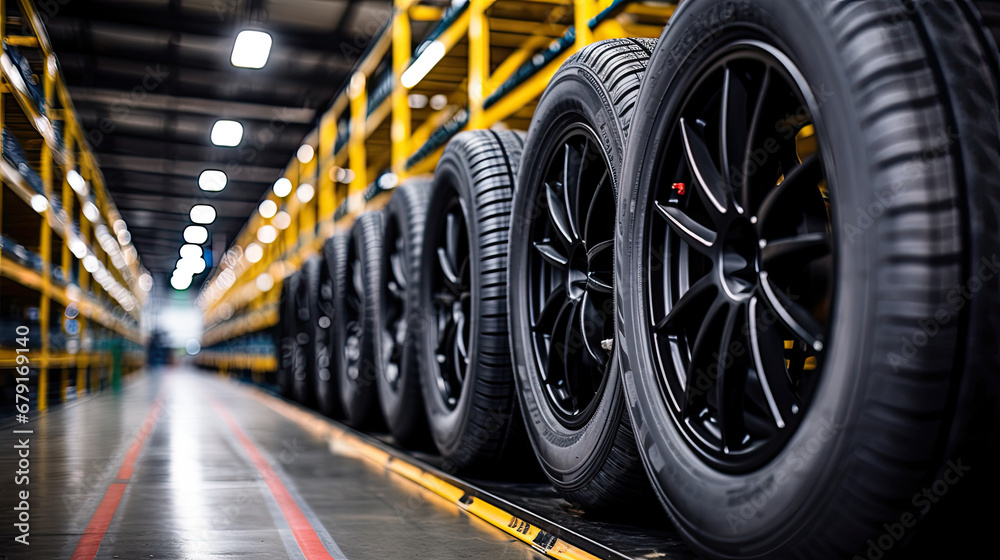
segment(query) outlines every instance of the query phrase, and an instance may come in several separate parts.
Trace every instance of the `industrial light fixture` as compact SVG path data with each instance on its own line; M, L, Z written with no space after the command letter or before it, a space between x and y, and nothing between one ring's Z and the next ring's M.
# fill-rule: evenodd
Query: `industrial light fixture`
M443 94L437 94L430 98L429 103L433 110L441 110L446 106L448 102L448 98Z
M278 209L277 204L273 201L269 199L262 201L258 208L258 212L263 218L268 219L272 218L276 214Z
M444 45L441 41L435 40L429 45L401 76L401 84L406 88L411 88L417 85L437 64L446 55L446 49Z
M275 227L270 225L263 225L258 229L257 234L257 238L260 242L265 244L269 244L275 241L277 237L277 231Z
M209 205L200 204L192 207L189 216L192 222L205 225L213 223L217 217L217 213L215 208Z
M100 219L100 212L96 206L91 202L89 201L85 203L84 202L82 210L84 215L89 221L93 223L97 223Z
M206 268L206 264L203 258L199 257L183 257L176 262L176 270L185 274L194 275L202 273Z
M118 243L123 247L129 244L131 240L131 236L130 232L126 229L122 229L122 230L118 232L117 237Z
M297 188L296 192L296 196L300 202L305 203L309 202L313 198L315 194L315 190L312 185L307 183L303 183Z
M98 268L100 263L97 258L93 255L88 255L81 261L86 271L91 273L95 272Z
M283 198L287 196L291 193L292 189L292 185L289 179L282 177L275 182L272 188L276 196Z
M410 107L414 109L422 109L427 107L429 101L427 96L422 94L410 94L408 98L408 102Z
M228 177L223 171L210 169L209 170L205 170L199 175L198 183L201 190L209 192L218 192L223 190L226 186L228 182Z
M152 276L148 273L144 273L139 277L138 284L141 290L145 292L149 292L153 286L153 281Z
M87 255L87 247L84 241L83 242L80 238L73 236L68 243L68 247L73 255L79 259L84 259Z
M245 248L244 255L249 262L254 263L258 262L262 259L263 255L263 248L259 245L255 243L251 243Z
M182 258L188 258L190 259L201 258L203 254L203 250L200 245L190 244L185 244L180 247L179 253Z
M171 278L171 285L175 290L179 291L183 291L187 289L191 286L192 280L192 276L183 275L179 276L175 273Z
M272 220L272 225L279 230L284 230L288 228L291 224L291 217L287 212L283 211L279 211Z
M258 289L262 292L266 292L270 290L274 286L274 281L270 274L265 272L259 275L256 280L256 285Z
M205 227L198 225L192 225L186 227L183 233L183 237L186 243L199 245L205 243L208 238L208 231Z
M31 207L38 213L40 214L46 211L49 206L47 198L43 195L39 194L34 194L30 200Z
M67 181L75 192L82 196L86 196L90 193L86 182L83 178L76 170L70 170L67 172L66 177Z
M313 159L314 155L314 150L312 146L308 144L304 144L299 147L296 153L297 159L303 164L307 164Z
M242 124L240 122L231 120L217 120L214 124L211 133L211 142L217 146L226 147L235 147L241 142L244 131Z
M257 69L264 67L267 62L272 44L272 38L268 33L256 30L243 30L237 35L231 56L231 62L234 67Z

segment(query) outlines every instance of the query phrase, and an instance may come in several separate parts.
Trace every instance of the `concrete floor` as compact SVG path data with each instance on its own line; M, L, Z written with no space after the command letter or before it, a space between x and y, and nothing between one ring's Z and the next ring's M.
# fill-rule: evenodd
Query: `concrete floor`
M208 374L181 368L143 374L131 380L119 394L106 393L50 410L26 426L5 423L0 435L0 558L203 559L346 558L352 559L465 558L514 559L542 558L532 549L396 475L376 470L368 461L336 452L324 441L250 396L250 392ZM15 543L17 492L27 487L11 484L17 464L14 429L30 429L30 546Z

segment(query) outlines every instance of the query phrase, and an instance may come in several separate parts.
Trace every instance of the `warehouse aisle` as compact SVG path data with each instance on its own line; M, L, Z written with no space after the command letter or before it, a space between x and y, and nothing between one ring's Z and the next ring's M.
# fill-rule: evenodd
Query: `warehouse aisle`
M12 514L4 513L0 531L0 558L149 558L196 559L333 558L370 559L397 558L541 558L534 551L426 491L349 454L349 450L331 450L329 444L252 397L250 392L215 377L180 368L145 374L127 384L119 395L105 394L57 408L25 426L6 424L0 433L13 443L13 429L30 429L29 546L13 548ZM18 501L15 491L24 489L4 482L0 496L0 511L12 512ZM5 473L15 472L17 459L5 440L0 468Z

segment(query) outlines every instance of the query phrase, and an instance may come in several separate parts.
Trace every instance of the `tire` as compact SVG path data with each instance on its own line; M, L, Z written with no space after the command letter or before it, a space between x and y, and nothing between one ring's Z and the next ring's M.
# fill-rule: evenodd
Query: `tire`
M298 277L297 273L283 279L279 300L279 320L276 330L277 363L277 384L279 394L286 398L291 398L293 393L294 365L296 351L295 332L296 314L294 308L292 295L297 288Z
M342 326L335 322L335 282L342 283L343 279L336 276L337 270L334 264L338 258L337 252L346 252L349 239L346 235L338 234L327 240L324 244L316 278L316 286L310 291L316 296L312 299L313 304L315 348L314 385L315 403L318 411L331 418L339 418L342 412L336 378L333 374L335 368L334 353L342 353L343 346L338 346L336 341L342 339L334 335L334 330Z
M421 311L424 321L421 361L422 386L430 431L447 471L492 472L518 455L518 436L524 428L516 400L507 331L506 268L511 202L524 137L517 132L472 131L459 134L448 144L437 167L427 215L422 256ZM464 336L452 336L459 322ZM439 345L451 357L438 357Z
M337 382L339 387L345 423L358 429L380 431L383 427L376 383L378 357L382 354L378 323L382 285L380 271L384 219L382 212L366 212L356 219L351 231L351 239L343 262L337 263L344 271L342 286L335 288L339 298L337 321L342 327L344 336L343 353L338 353Z
M314 291L317 287L320 262L316 259L308 259L299 271L292 300L295 316L295 336L296 346L293 364L293 399L307 406L311 406L315 395L312 390L314 385L316 344L315 336Z
M635 512L655 503L639 456L628 415L614 348L613 264L617 197L625 145L645 67L656 40L617 39L592 44L568 59L554 76L536 109L526 141L513 208L508 276L511 340L518 392L532 446L545 474L563 497L589 511ZM567 286L574 274L586 279L584 287Z
M738 5L721 0L682 3L653 53L637 106L645 108L629 139L618 219L625 242L617 246L616 285L621 367L640 451L657 493L679 531L701 554L716 558L801 558L880 557L912 535L913 524L935 507L922 490L962 479L969 465L962 442L985 440L948 437L952 428L980 418L984 431L996 430L996 396L962 402L969 384L990 392L998 370L996 265L987 259L998 250L997 99L988 58L958 3L890 0L860 2L763 0ZM733 116L720 128L722 100ZM763 102L756 129L750 119L760 98ZM726 165L723 152L737 154L741 164ZM748 130L763 131L743 149ZM762 83L771 83L767 96L757 94ZM771 236L780 230L797 242ZM984 290L961 292L971 282Z
M394 192L385 210L384 252L381 261L381 276L383 280L382 305L379 320L383 356L379 363L377 384L386 426L399 445L412 448L425 448L430 444L421 386L419 357L421 340L420 287L423 239L431 182L426 180L416 180L399 187Z

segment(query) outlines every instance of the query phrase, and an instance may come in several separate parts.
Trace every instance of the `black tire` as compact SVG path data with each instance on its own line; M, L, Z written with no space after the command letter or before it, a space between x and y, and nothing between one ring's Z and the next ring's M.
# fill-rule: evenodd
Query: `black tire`
M295 336L296 346L293 364L293 399L307 406L311 406L314 402L315 356L316 351L315 328L316 321L314 299L314 291L317 287L320 264L318 259L313 258L305 261L300 269L293 293L293 310L295 314Z
M355 428L376 431L383 429L376 382L378 357L382 355L378 323L382 285L380 273L384 213L375 211L362 214L356 219L351 231L351 239L344 260L336 264L343 267L345 280L341 286L334 286L338 296L337 319L344 336L343 352L338 353L337 381L340 393L345 423Z
M339 254L346 253L349 237L344 234L336 234L324 243L315 292L316 296L313 300L315 321L314 334L316 340L314 388L316 407L323 414L332 418L339 418L342 414L335 370L334 354L343 352L343 335L338 336L333 333L338 328L342 329L342 324L336 323L335 294L335 285L344 281L342 276L338 277L338 270L335 264L339 258ZM346 272L341 268L340 274Z
M379 325L383 343L377 383L386 425L398 444L405 447L424 448L430 444L421 386L419 356L423 322L420 313L420 284L424 230L431 185L429 180L415 180L396 188L385 210L384 250L381 262L381 276L383 280L382 304Z
M293 393L295 358L297 347L295 339L296 327L296 313L294 307L294 299L292 295L297 289L298 281L298 272L285 278L282 283L278 306L279 316L279 321L276 327L277 373L277 384L279 394L286 398L291 398Z
M645 111L629 138L619 216L622 237L616 268L622 370L640 450L657 492L682 535L703 555L721 558L788 558L881 557L913 534L912 525L934 507L922 490L961 480L967 466L949 431L975 417L984 433L996 430L996 393L958 405L968 383L990 392L997 372L997 272L974 276L998 250L997 99L988 59L957 3L892 0L858 2L763 0L738 5L721 0L682 3L653 53L638 103ZM672 244L689 247L686 253L754 254L754 277L728 282L748 269L715 259L710 267L735 294L742 290L777 310L771 323L735 320L749 329L720 332L748 338L741 351L722 341L706 373L699 367L687 370L688 385L676 385L673 363L686 364L689 330L676 330L692 300L682 286L660 294L660 285L677 285L682 270ZM775 290L760 263L782 256L773 242L756 252L756 239L767 241L765 215L782 215L771 225L789 228L795 205L818 199L828 205L825 244L829 266L825 276L803 266L800 281L812 284L795 302ZM743 150L735 150L743 162L761 153L757 167L721 165L718 112L722 97L731 100L724 106L752 109L758 99L768 99L760 135ZM760 411L770 423L770 439L733 429L725 420L734 418L747 431L751 379L761 395L765 376L768 385L794 395ZM812 123L819 148L797 164L788 159L802 148L779 135ZM772 90L800 103L789 111L758 93L763 78L747 68L771 64ZM703 422L716 421L722 444L713 448L691 433L696 411ZM691 204L728 217L711 225L691 213ZM681 198L691 163L699 161L700 177L690 179L693 199ZM697 379L700 392L722 395L721 407L689 390ZM757 208L763 188L783 205ZM681 403L708 403L688 411L669 400L679 386ZM806 349L788 323L794 323L814 344ZM968 298L960 295L963 285L984 288ZM712 83L722 95L699 97ZM655 268L655 254L667 254L662 270ZM734 199L730 187L751 184ZM817 292L828 291L828 299L809 300ZM733 363L749 364L740 377ZM698 328L714 328L715 322L705 319ZM769 377L779 362L784 375ZM733 403L747 403L735 417ZM984 328L984 340L971 333Z
M422 261L421 309L424 321L421 361L422 386L430 431L449 471L495 471L501 463L517 455L517 430L524 428L516 400L507 331L506 268L511 202L524 137L517 132L472 131L459 134L448 144L437 167L426 220ZM451 356L439 362L438 345ZM459 321L468 328L458 329ZM449 238L453 245L445 250ZM455 337L454 330L464 331Z
M508 284L512 349L520 402L533 448L545 474L563 497L589 511L636 511L656 504L639 456L626 407L614 346L604 346L614 339L613 263L617 196L626 141L644 71L655 39L615 39L592 44L568 59L553 78L537 106L525 144L511 226ZM587 279L584 286L568 287L574 274Z

